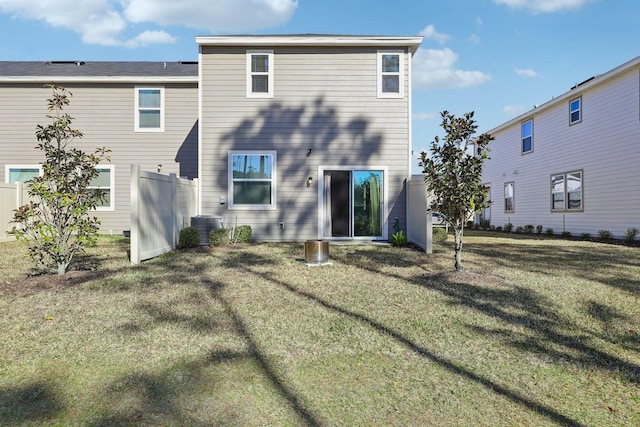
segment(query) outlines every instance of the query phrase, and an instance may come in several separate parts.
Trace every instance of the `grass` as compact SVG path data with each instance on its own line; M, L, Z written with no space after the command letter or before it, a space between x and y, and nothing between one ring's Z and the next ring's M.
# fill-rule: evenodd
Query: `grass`
M25 279L30 267L15 242L0 245L0 425L319 425L524 425L590 425L597 426L640 425L640 259L637 248L587 242L470 232L462 254L467 272L453 273L452 242L436 243L434 255L386 246L330 246L332 266L308 267L303 263L303 244L265 244L170 253L133 268L127 264L125 239L104 237L80 263L93 271L75 273L62 280L50 276Z

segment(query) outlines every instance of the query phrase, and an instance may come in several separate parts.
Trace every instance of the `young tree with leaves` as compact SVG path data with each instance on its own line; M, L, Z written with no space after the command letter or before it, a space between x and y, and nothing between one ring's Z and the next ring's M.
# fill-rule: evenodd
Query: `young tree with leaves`
M454 232L455 238L455 269L459 271L463 270L461 255L463 240L464 225L470 216L488 206L487 191L482 182L482 171L484 160L488 159L488 144L494 138L485 133L474 139L477 127L472 112L467 113L462 117L456 117L447 111L441 112L442 121L441 126L447 135L441 140L437 135L431 145L431 156L423 151L420 156L419 164L423 169L427 190L433 195L434 199L430 208L441 213Z
M37 144L35 148L43 152L45 159L42 165L42 174L28 181L30 202L15 210L14 219L17 239L27 244L29 255L41 269L48 270L54 267L58 274L65 274L74 256L96 242L99 220L89 213L105 200L104 192L89 188L91 184L98 176L97 165L104 161L108 161L108 150L101 148L88 155L71 144L74 140L82 137L82 132L71 128L73 118L62 110L69 104L72 94L64 88L50 84L54 96L48 100L48 111L47 118L51 120L50 124L37 126L36 134Z

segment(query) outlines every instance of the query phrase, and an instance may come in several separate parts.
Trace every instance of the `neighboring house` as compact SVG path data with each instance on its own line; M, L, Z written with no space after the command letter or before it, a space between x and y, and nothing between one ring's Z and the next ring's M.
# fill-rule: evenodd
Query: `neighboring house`
M75 118L71 126L84 134L77 146L87 152L103 146L111 150L110 156L111 162L100 165L100 178L94 183L108 193L108 202L95 213L102 221L100 233L119 233L130 228L130 164L140 165L143 170L161 171L191 178L197 177L198 63L176 62L53 62L0 62L0 169L6 182L23 181L39 173L42 153L34 148L36 144L35 132L38 124L47 125L52 121L47 118L47 99L51 97L52 90L43 86L50 83L66 87L73 95L65 111Z
M607 230L621 238L629 227L640 228L640 56L604 74L593 77L575 86L565 93L489 131L496 139L491 144L490 160L486 161L483 180L490 189L492 204L482 215L497 227L510 222L515 227L527 225L542 225L544 229L551 228L557 233L567 231L576 236L586 232L596 237L599 230Z
M326 239L336 240L387 239L395 217L399 218L402 229L406 227L406 182L410 174L411 132L411 60L423 37L336 36L314 35L282 35L278 36L205 36L196 38L200 51L200 101L199 142L200 214L222 216L228 228L236 224L250 224L256 239L264 241Z

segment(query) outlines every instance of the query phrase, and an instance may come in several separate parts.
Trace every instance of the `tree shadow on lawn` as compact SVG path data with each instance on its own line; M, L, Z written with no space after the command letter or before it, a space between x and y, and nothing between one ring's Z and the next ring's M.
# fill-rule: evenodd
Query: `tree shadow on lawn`
M629 268L640 269L640 259L632 253L638 249L632 248L627 249L603 244L596 244L593 248L577 247L572 246L573 242L568 242L568 246L563 246L538 243L534 246L520 243L515 239L513 244L502 241L490 244L466 244L464 250L483 257L497 267L511 268L515 265L526 266L527 271L543 274L557 274L558 269L562 269L563 275L570 275L582 279L595 280L606 285L629 292L636 295L640 295L640 277L629 277L613 274L618 268ZM630 251L625 259L619 252L621 250Z
M390 337L413 353L442 367L453 374L483 386L489 391L501 396L520 406L543 416L554 422L570 426L579 426L583 424L568 416L564 415L549 407L532 400L516 391L510 389L473 372L422 347L400 333L373 319L364 315L342 307L309 292L300 289L278 278L274 274L254 271L256 275L299 297L318 305L332 312L349 317L368 326L385 335ZM252 272L251 265L244 267ZM447 282L446 278L441 277L437 279Z
M21 425L28 423L46 422L64 409L51 385L44 382L36 382L25 386L15 387L0 387L0 424L5 425Z

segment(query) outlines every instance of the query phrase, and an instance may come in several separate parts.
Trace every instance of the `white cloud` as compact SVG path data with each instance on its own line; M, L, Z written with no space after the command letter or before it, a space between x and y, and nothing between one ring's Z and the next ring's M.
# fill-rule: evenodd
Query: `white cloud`
M215 32L250 32L273 27L288 22L299 5L297 0L156 0L0 0L0 12L13 15L14 18L43 21L54 27L59 27L79 33L83 42L90 44L133 47L144 46L155 43L173 43L176 39L165 31L144 31L129 39L124 36L125 32L135 24L150 23L162 26L179 25Z
M450 39L449 35L437 32L433 25L429 25L423 29L423 30L418 34L424 36L425 39L436 41L437 43L442 44L446 43Z
M504 113L508 115L509 116L516 116L521 114L528 110L526 108L524 105L508 105L503 108Z
M530 69L525 69L515 68L514 71L517 75L525 77L533 78L538 77L538 75L534 70Z
M467 71L455 69L453 64L458 60L458 55L448 48L439 50L435 49L419 49L412 61L413 84L415 89L426 89L459 88L475 86L479 85L491 79L491 76L480 71Z
M474 33L475 34L471 34L467 40L468 41L475 44L479 44L480 42L480 38L478 35Z
M415 120L422 121L431 120L438 117L438 114L433 112L420 112L416 113L412 113L412 118Z
M130 22L136 23L145 22L152 22L162 25L182 25L197 29L205 29L215 33L226 32L250 32L262 29L271 28L285 23L290 19L297 8L298 4L297 0L215 0L124 0L124 14Z
M502 4L514 9L525 9L535 13L551 13L566 10L575 10L580 8L590 2L595 0L492 0L498 4Z

